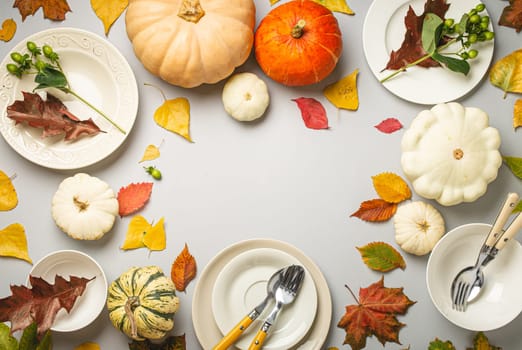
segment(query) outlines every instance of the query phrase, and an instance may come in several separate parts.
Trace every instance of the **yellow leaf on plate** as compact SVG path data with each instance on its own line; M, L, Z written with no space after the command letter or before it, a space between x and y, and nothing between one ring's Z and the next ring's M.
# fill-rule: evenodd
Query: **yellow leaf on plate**
M521 126L522 126L522 99L519 99L515 101L514 108L513 122L513 126L515 129Z
M492 84L500 88L506 93L510 92L515 93L522 93L522 49L519 49L504 57L495 63L490 70L489 79Z
M345 0L313 0L313 1L322 5L334 12L338 12L347 14L352 15L354 14L353 10L349 7Z
M99 344L92 342L85 342L74 348L74 350L101 350Z
M2 26L0 30L0 40L6 42L10 41L13 37L16 31L17 27L16 22L12 19L7 19L3 21Z
M190 126L190 105L188 99L182 97L171 99L172 100L167 100L154 112L154 119L158 125L170 131L178 134L192 143L189 130Z
M381 198L387 202L392 203L399 203L407 199L411 198L411 191L407 183L399 176L393 173L387 172L376 175L372 177L373 184L376 191Z
M18 199L16 191L13 184L11 180L4 172L0 170L0 211L7 211L12 209L16 207L18 203Z
M24 260L32 264L32 260L29 256L27 242L24 226L18 223L14 223L0 230L0 256L12 257Z
M147 146L143 155L140 161L139 162L147 161L156 159L160 156L160 152L158 147L152 144Z
M357 110L359 105L358 93L357 88L357 81L358 69L355 69L353 72L340 80L326 87L323 92L324 95L335 107L350 110Z
M153 226L141 215L136 215L131 220L129 224L125 240L121 248L121 249L126 250L136 249L146 247L152 250L156 250L156 251L165 249L166 245L166 236L164 228L164 218L161 218L160 221Z
M104 25L105 35L108 35L110 29L113 24L127 7L129 2L128 0L91 0L91 6L96 14L102 21Z

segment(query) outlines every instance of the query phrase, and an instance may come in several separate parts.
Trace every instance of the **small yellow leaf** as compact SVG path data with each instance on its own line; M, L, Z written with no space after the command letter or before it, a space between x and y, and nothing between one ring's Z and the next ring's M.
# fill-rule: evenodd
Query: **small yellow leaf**
M164 228L164 218L162 217L157 224L151 227L149 231L147 231L143 237L143 242L145 246L151 250L156 251L160 251L166 249L166 236Z
M407 199L411 198L411 191L409 187L405 181L399 176L393 173L386 172L388 173L382 173L372 177L373 184L376 191L381 198L382 199L390 203L399 203Z
M278 2L280 1L278 0L270 0L270 5L273 5L277 3Z
M510 92L515 93L522 93L522 49L519 49L504 57L495 63L490 70L489 79L492 84L500 88L506 93Z
M159 222L153 226L141 215L136 215L131 220L129 224L125 240L121 249L126 250L136 249L146 247L152 250L156 250L156 251L165 249L166 245L166 236L164 228L164 218L161 218Z
M139 162L148 161L156 159L160 156L160 152L158 147L152 144L147 146L143 155L143 156Z
M96 14L102 21L104 25L105 35L108 35L110 29L113 24L127 7L129 2L128 0L91 0L91 6Z
M7 19L3 21L2 26L0 30L0 40L6 42L10 41L13 37L16 31L17 27L16 22L12 19Z
M350 110L357 110L359 105L358 93L357 86L357 77L359 70L355 69L352 73L346 76L340 80L326 87L323 92L324 95L335 107Z
M4 172L0 170L0 211L7 211L12 209L16 207L18 203L18 199L16 191L10 179Z
M514 108L513 125L514 129L518 128L518 127L522 126L522 99L519 99L515 101Z
M83 343L74 348L74 350L101 350L100 346L96 343L92 342L87 342Z
M29 256L27 242L24 226L18 223L14 223L6 227L0 231L0 256L12 257L24 260L32 264L32 260Z
M182 97L171 99L172 100L167 100L154 112L154 119L158 125L170 131L178 134L192 143L189 130L190 126L190 105L188 99Z
M313 0L313 1L322 5L334 12L338 12L343 13L350 15L354 14L353 10L349 7L345 0Z

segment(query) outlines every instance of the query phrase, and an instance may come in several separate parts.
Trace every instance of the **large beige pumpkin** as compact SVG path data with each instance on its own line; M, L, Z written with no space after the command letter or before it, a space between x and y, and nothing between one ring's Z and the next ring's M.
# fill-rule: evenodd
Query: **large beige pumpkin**
M255 18L255 6L253 0L130 0L126 15L126 31L133 45L136 56L151 73L174 85L188 88L207 83L216 83L232 74L235 68L244 63L249 56L253 45Z

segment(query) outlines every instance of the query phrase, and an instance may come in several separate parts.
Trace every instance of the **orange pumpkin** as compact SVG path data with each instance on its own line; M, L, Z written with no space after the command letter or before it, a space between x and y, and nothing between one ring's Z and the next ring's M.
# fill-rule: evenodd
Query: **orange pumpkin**
M317 83L329 75L335 67L340 57L342 50L342 36L337 20L331 11L325 7L310 0L293 0L271 10L261 21L255 34L254 44L255 50L255 56L259 65L266 75L278 82L290 86L299 86Z

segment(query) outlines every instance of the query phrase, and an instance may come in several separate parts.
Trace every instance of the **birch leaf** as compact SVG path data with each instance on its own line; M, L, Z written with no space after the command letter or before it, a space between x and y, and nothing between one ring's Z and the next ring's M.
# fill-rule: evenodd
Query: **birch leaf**
M364 263L372 270L383 272L387 272L397 268L405 269L406 264L400 253L390 245L384 242L373 242L364 246L356 248L360 253Z
M357 110L359 105L358 93L357 86L357 77L359 70L355 69L352 73L346 76L340 80L332 84L327 86L323 91L324 96L335 106L339 108L350 110Z
M0 170L0 211L6 211L11 210L16 207L18 203L18 199L16 191L14 186L11 180L4 172Z
M146 247L152 251L158 251L166 249L166 236L164 228L164 218L162 217L155 225L151 225L142 215L135 215L129 224L125 240L121 248L121 249L126 250L136 249Z
M519 49L502 58L495 63L490 70L489 77L491 84L500 88L506 93L510 92L513 93L522 93L522 49Z
M139 163L152 160L159 158L160 154L160 151L158 147L152 144L147 146L141 159L139 162Z
M26 236L24 226L18 223L14 223L0 230L0 256L12 257L24 260L32 264L32 260L29 256Z
M187 244L185 244L184 248L180 254L177 257L172 265L171 270L171 278L175 285L177 291L185 291L188 284L196 275L196 262L193 256L189 252Z
M514 107L513 124L513 128L515 129L521 126L522 126L522 99L519 99L515 101Z
M128 5L128 0L91 0L91 6L97 16L102 22L104 26L105 35L108 35L110 29L113 24L127 7Z
M12 19L11 18L3 21L2 26L0 30L0 40L6 42L10 41L13 37L16 31L17 27L16 22Z
M399 203L410 198L412 194L410 189L406 182L399 176L393 173L387 172L373 176L372 179L374 187L379 196L384 200L391 203Z
M345 0L313 0L313 1L322 5L329 9L330 11L344 13L350 15L354 15L354 14L353 10L349 7Z

